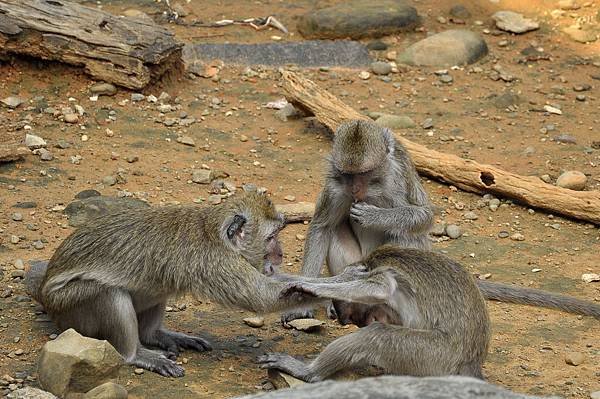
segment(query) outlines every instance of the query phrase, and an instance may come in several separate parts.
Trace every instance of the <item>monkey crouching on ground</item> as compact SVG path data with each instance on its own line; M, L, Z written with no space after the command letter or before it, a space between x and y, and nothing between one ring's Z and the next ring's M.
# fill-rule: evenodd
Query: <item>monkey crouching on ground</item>
M282 250L277 235L284 225L283 215L277 212L269 199L265 195L249 194L215 207L205 208L190 206L145 208L106 215L95 219L73 232L58 248L48 263L42 262L34 263L25 280L28 291L42 305L61 330L73 328L83 335L109 341L129 363L166 376L183 376L184 369L171 360L181 349L210 350L210 344L201 338L167 330L162 325L167 297L189 293L228 306L233 306L259 313L264 313L294 308L303 303L291 297L281 298L280 293L288 281L297 281L298 277L281 275L278 280L269 277L282 262ZM346 273L323 281L343 281L354 277ZM307 304L314 304L324 300L314 297L303 297ZM311 282L319 279L304 279Z
M340 321L364 327L355 332L337 339L327 346L319 356L310 363L305 363L286 354L272 353L258 358L262 368L275 368L307 382L320 381L340 371L368 366L378 366L387 374L420 376L463 375L483 379L482 365L486 357L490 337L489 320L485 302L472 277L460 264L443 255L428 251L385 245L375 250L363 261L351 266L354 270L364 267L368 273L356 280L336 283L324 282L293 282L281 297L314 296L332 299Z

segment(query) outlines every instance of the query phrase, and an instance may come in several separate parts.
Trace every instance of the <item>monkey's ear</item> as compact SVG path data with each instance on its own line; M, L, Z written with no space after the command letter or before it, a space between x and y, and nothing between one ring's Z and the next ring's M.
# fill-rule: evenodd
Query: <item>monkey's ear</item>
M387 128L383 128L383 135L384 141L386 148L387 153L393 153L395 150L395 139L391 130Z
M233 242L238 244L240 240L244 238L244 233L243 226L246 224L247 220L243 215L236 214L233 218L229 220L226 226L226 234L228 239Z

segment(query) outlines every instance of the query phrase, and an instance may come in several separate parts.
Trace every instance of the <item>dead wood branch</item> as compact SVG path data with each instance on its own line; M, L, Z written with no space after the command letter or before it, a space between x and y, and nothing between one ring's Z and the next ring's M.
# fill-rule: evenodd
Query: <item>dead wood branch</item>
M523 176L509 172L493 166L461 158L457 156L432 150L396 134L396 139L406 147L420 173L449 183L463 190L480 194L489 193L516 200L527 205L574 218L600 224L600 191L576 191L553 186L534 176ZM334 132L343 121L350 119L368 119L368 117L353 109L313 82L293 72L283 71L284 88L289 101L309 111Z
M276 205L276 209L284 214L287 223L292 223L308 221L312 218L314 212L315 204L313 203L301 202L296 203Z
M121 18L103 11L63 0L0 0L0 53L20 54L84 67L86 72L95 78L133 89L141 89L160 76L175 63L180 62L182 45L176 42L172 33L166 29L148 21L130 18Z

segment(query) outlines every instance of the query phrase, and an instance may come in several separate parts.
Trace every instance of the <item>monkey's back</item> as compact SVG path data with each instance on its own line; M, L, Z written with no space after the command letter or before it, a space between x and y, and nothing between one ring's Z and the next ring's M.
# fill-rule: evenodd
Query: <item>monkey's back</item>
M385 245L370 254L364 262L370 270L382 268L393 268L398 274L397 279L399 286L409 290L414 298L419 312L420 320L418 328L442 331L457 345L456 349L461 348L467 352L476 351L471 356L485 356L485 353L479 353L483 347L486 353L490 337L489 318L485 302L471 275L457 262L441 254L430 251Z
M114 287L122 287L129 290L163 290L157 294L185 292L193 276L204 263L218 261L219 255L231 251L223 245L209 247L206 242L219 242L210 238L214 235L218 235L218 230L207 224L209 211L215 212L215 208L210 209L193 206L177 206L136 209L104 215L94 219L77 229L61 243L50 260L44 281L41 286L42 293L52 286L53 290L57 290L74 280L85 281L93 281L99 284Z

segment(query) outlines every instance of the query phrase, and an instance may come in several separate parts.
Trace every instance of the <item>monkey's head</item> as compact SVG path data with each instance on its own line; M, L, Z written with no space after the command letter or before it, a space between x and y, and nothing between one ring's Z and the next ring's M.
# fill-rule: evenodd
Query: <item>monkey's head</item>
M258 270L267 275L273 275L282 262L283 256L282 248L278 239L278 235L285 225L284 216L276 210L270 199L264 194L247 194L236 201L231 201L227 214L221 228L221 237L233 250L237 252Z
M392 316L391 309L384 305L370 305L344 301L337 300L333 300L333 305L338 317L338 321L343 325L349 324L353 324L359 327L365 327L376 321L387 324L395 323L395 318Z
M395 141L390 130L379 126L372 121L364 120L351 120L342 124L337 130L334 137L332 151L329 159L332 169L331 173L334 180L343 186L344 191L356 202L364 201L369 193L374 196L379 196L378 190L383 191L384 179L388 174L383 173L387 170L388 160L392 159L395 146Z

